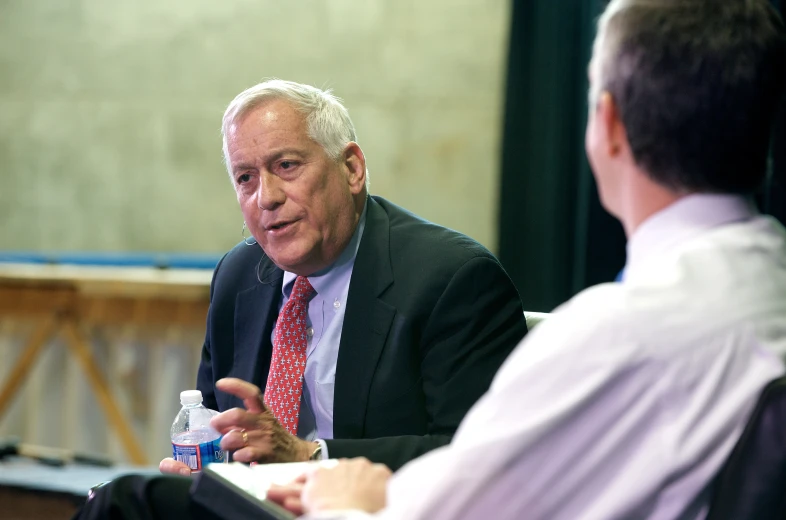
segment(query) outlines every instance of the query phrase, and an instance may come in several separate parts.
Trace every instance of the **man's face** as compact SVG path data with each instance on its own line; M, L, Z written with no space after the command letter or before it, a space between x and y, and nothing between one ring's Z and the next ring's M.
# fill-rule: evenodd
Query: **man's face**
M226 135L231 171L238 201L249 230L273 262L282 269L306 276L330 265L339 256L354 232L359 215L354 198L363 192L365 176L357 173L359 167L365 173L365 164L360 148L352 144L345 155L337 161L328 156L322 147L308 136L305 117L287 101L276 99L266 102L252 110L229 128Z

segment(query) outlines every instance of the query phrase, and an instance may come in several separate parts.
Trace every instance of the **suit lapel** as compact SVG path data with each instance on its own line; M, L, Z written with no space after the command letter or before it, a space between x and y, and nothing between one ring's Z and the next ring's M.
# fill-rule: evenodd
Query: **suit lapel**
M377 298L393 281L389 244L389 219L387 213L369 196L367 200L368 207L365 227L353 268L342 330L335 376L333 431L334 438L362 438L364 421L369 393L375 370L386 341L396 309Z
M271 336L277 318L279 302L281 298L282 272L266 256L259 266L261 283L257 283L252 287L237 294L235 306L234 331L235 344L233 366L229 375L251 382L264 391L272 354ZM232 406L242 406L242 400L232 397Z

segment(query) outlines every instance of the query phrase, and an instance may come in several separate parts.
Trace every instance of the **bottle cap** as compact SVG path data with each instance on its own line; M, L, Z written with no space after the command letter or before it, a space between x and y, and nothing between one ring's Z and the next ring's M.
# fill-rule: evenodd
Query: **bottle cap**
M202 394L200 390L187 390L180 393L180 397L181 405L198 404L202 402Z

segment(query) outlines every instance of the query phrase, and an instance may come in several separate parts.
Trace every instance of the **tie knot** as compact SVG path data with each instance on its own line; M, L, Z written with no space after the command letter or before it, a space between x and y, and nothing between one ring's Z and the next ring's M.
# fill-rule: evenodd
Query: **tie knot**
M295 281L290 298L306 302L308 302L315 292L307 277L302 276L298 276Z

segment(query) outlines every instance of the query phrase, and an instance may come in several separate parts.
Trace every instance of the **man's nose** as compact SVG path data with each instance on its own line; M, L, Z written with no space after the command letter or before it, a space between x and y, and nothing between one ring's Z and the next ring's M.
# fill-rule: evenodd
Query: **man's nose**
M261 177L257 194L257 204L260 209L268 210L272 210L284 203L286 199L285 193L281 184L281 180L276 176L268 173L263 173Z

